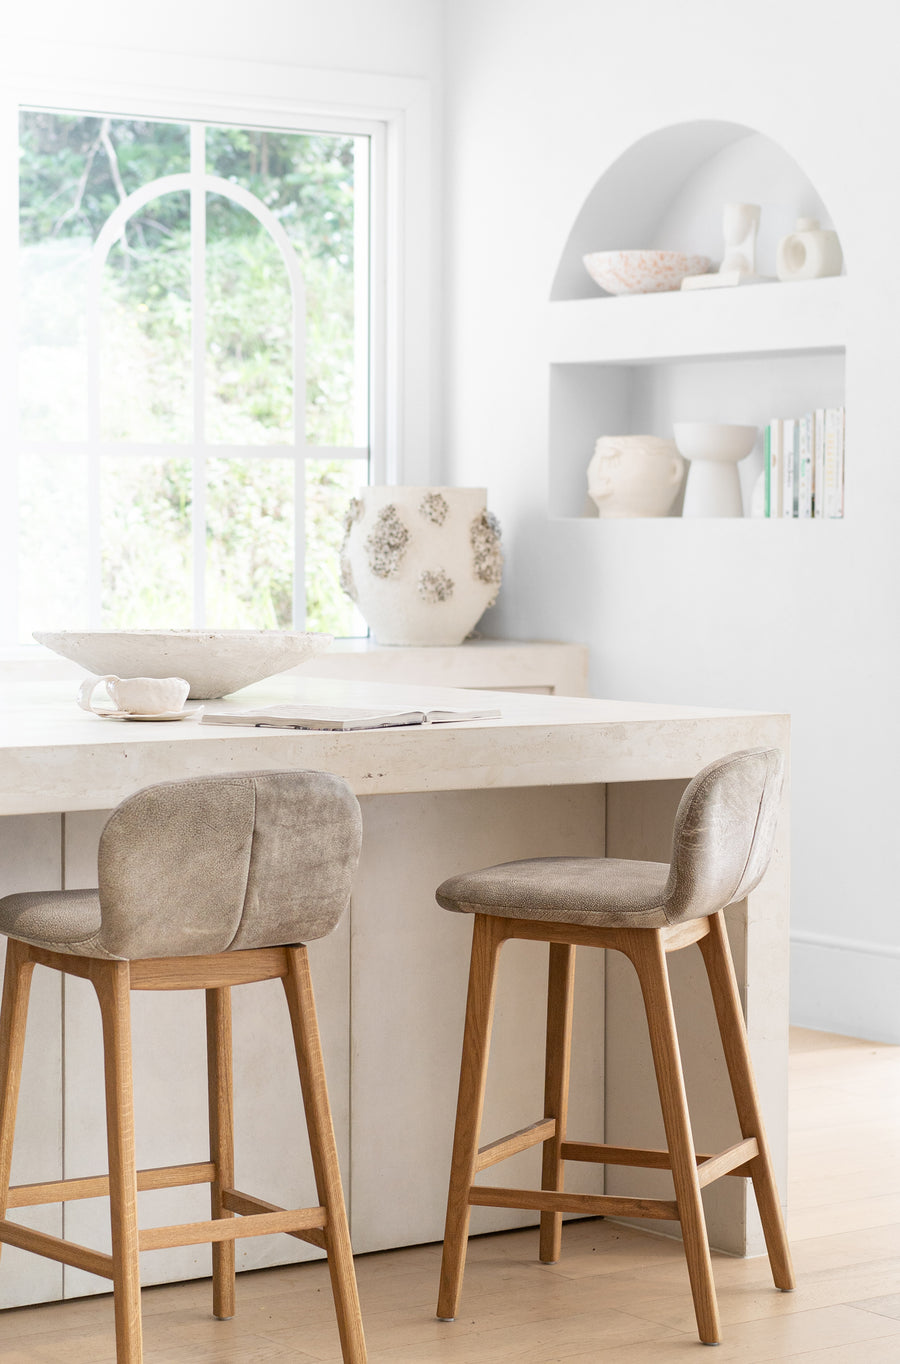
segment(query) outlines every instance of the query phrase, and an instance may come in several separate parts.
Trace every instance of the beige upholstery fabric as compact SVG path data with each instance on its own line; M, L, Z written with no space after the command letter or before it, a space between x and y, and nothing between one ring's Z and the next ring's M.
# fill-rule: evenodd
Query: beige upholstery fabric
M450 878L439 887L436 896L439 904L450 910L586 925L663 927L666 923L662 900L670 868L667 864L611 859L552 857L513 862Z
M36 892L13 894L0 900L0 933L60 952L78 952L82 943L93 939L100 930L101 920L100 900L97 890L74 890L70 891Z
M761 879L771 858L783 784L784 756L778 749L759 749L734 754L708 766L690 783L679 805L674 830L672 864L666 892L666 916L671 923L706 916L748 895Z
M81 955L130 959L193 955L309 941L332 932L347 905L361 842L361 820L358 802L344 779L322 772L276 772L204 778L155 785L128 798L112 813L101 835L98 863L99 891L60 891L17 894L0 899L0 932L40 946Z
M732 754L705 767L685 789L676 817L671 865L604 858L543 858L512 862L449 878L435 892L439 905L452 911L603 927L660 927L710 915L749 894L762 878L771 857L783 783L784 757L778 749L758 749Z

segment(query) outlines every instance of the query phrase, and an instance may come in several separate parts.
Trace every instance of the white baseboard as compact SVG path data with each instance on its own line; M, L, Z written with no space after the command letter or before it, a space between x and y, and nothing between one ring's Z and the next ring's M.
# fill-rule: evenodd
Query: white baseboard
M791 933L791 1022L799 1026L877 1041L900 1044L900 948L886 945L796 930Z

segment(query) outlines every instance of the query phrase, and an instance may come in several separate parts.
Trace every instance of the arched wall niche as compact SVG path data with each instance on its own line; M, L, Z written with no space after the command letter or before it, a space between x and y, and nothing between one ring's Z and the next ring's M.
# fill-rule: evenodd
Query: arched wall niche
M552 286L551 300L599 297L602 293L585 271L582 256L594 251L636 248L666 248L708 254L716 265L722 256L722 206L729 201L759 203L762 209L757 254L758 273L774 275L777 241L794 229L797 216L817 217L823 226L834 227L824 202L797 162L776 141L746 125L717 120L696 120L658 129L629 146L600 177L585 201L565 245Z
M709 255L715 269L723 254L723 204L746 201L762 206L756 265L757 274L774 277L777 244L801 216L818 218L823 226L834 227L822 198L796 161L771 138L743 124L704 119L659 129L634 143L608 167L585 200L566 243L553 284L549 313L549 509L552 517L597 517L586 491L586 469L599 435L645 434L669 438L677 420L756 425L760 433L755 450L740 465L745 517L751 515L762 459L762 429L775 417L797 417L815 409L845 405L845 360L849 312L846 279L829 279L616 298L606 295L587 274L582 257L592 251L646 247L678 249ZM665 519L680 518L680 502Z

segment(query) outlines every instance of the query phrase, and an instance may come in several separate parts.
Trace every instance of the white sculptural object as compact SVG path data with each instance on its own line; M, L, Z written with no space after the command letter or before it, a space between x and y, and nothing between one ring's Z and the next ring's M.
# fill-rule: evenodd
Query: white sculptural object
M795 232L783 238L777 247L776 269L779 280L783 282L804 280L839 275L843 264L842 252L837 233L830 229L822 229L818 219L801 217L797 221Z
M760 219L760 206L746 203L728 203L723 206L723 230L725 245L725 253L718 273L737 272L741 274L755 274L756 262L756 241Z
M769 282L772 278L756 274L756 245L761 213L760 205L734 202L724 204L723 212L724 256L717 272L685 278L680 285L682 290L717 288Z
M743 517L743 503L737 464L751 452L756 442L758 428L754 426L700 422L674 423L674 434L677 447L690 462L682 514L686 517Z
M594 455L588 467L588 489L601 518L654 517L666 516L673 505L684 476L685 464L673 441L646 435L606 436L597 440Z

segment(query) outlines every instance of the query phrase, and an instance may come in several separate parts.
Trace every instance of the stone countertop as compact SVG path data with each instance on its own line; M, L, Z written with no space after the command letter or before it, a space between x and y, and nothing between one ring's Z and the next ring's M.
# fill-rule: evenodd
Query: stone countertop
M423 791L577 784L689 777L716 755L759 744L788 744L789 721L784 715L572 697L466 691L452 688L307 678L294 674L273 678L224 701L206 702L207 710L236 710L295 701L408 708L494 706L502 712L496 720L339 733L207 726L190 719L178 722L116 722L80 710L75 703L73 682L0 683L0 815L110 808L139 787L174 778L248 770L304 767L341 773L359 795Z

